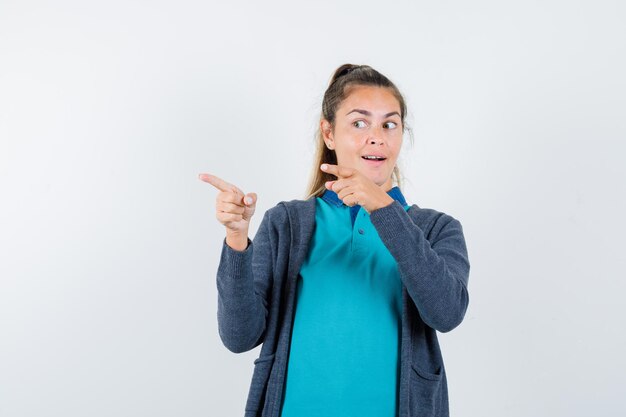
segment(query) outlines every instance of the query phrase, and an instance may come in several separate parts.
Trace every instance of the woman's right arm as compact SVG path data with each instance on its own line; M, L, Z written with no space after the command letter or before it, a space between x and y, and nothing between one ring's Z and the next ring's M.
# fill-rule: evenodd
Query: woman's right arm
M253 241L246 237L247 247L242 250L235 249L228 244L228 237L224 239L217 274L218 304L217 313L219 334L224 345L231 351L237 353L249 351L263 342L266 326L266 322L269 308L268 303L272 284L273 256L272 244L275 240L276 235L270 223L270 211L266 212Z
M216 197L216 217L226 228L226 237L222 243L222 251L217 273L218 305L218 331L224 345L233 352L238 353L250 350L262 343L264 337L268 312L268 298L272 280L273 261L271 243L278 241L271 238L269 217L269 210L264 216L253 243L248 237L249 223L255 211L257 197L255 193L244 194L238 187L210 174L200 174L200 179L211 184L220 191Z

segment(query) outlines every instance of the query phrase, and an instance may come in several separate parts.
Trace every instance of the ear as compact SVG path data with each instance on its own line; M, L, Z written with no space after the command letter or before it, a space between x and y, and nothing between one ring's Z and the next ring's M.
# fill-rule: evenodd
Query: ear
M320 123L320 127L324 141L329 149L334 149L335 146L333 137L332 128L331 124L325 119L322 119Z

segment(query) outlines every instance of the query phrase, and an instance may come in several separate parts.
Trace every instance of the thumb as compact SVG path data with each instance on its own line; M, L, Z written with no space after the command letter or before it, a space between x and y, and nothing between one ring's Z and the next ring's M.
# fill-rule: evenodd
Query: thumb
M257 200L257 194L255 193L247 193L244 198L244 202L246 205L247 206L254 206Z

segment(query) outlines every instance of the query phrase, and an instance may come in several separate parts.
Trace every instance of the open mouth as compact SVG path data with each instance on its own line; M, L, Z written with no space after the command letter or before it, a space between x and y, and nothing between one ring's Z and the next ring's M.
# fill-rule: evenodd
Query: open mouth
M362 156L362 158L368 161L382 161L386 159L385 157L375 156Z

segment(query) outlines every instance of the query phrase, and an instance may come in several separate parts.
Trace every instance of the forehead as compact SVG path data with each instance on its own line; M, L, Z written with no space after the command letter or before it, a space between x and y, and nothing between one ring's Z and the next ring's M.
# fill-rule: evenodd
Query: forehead
M340 116L345 116L346 112L356 108L372 111L374 113L388 113L394 111L400 112L400 104L389 88L374 86L365 86L357 85L349 88L347 97L341 103L339 107Z

